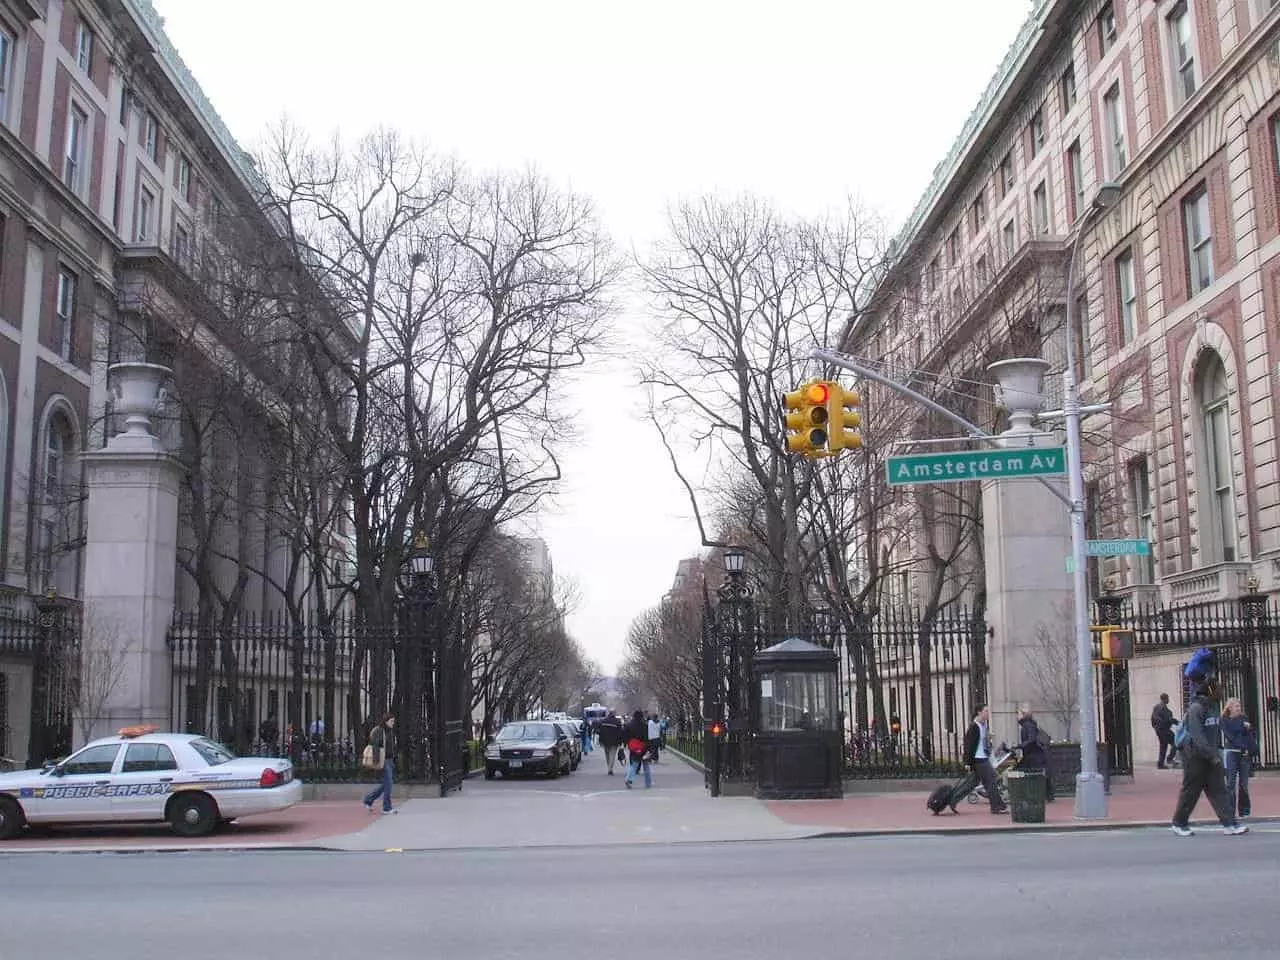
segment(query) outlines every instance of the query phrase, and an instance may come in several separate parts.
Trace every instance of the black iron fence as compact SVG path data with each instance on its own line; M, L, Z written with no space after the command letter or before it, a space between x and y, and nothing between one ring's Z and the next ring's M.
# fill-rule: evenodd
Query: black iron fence
M1158 656L1170 661L1164 671L1171 674L1176 667L1178 677L1194 650L1205 646L1217 651L1223 699L1238 698L1257 731L1262 762L1270 767L1280 763L1280 607L1273 598L1250 592L1238 600L1184 607L1134 606L1115 600L1099 602L1099 618L1103 623L1130 629L1134 632L1135 660L1119 668L1124 674L1124 708L1115 711L1127 717L1133 713L1128 700L1128 682L1133 673L1148 668ZM1185 709L1188 691L1181 689L1181 709ZM1144 717L1151 704L1138 707Z
M469 716L462 716L462 656L449 649L447 638L433 637L431 620L374 626L352 617L318 617L303 622L284 616L243 616L228 627L193 616L177 616L168 636L172 661L171 716L173 729L204 734L232 746L237 752L290 758L303 778L314 781L372 780L377 774L361 769L360 757L370 732L388 710L397 717L397 779L423 781L445 779L452 788L472 762L468 745ZM448 695L438 702L438 691L448 687Z

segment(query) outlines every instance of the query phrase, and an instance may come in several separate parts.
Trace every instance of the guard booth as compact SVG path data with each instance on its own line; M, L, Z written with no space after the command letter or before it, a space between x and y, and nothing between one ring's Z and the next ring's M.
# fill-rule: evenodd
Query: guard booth
M756 796L763 799L827 799L843 797L841 739L837 674L839 658L835 652L798 638L791 638L755 654L753 668L753 692L758 708L759 724L755 741Z

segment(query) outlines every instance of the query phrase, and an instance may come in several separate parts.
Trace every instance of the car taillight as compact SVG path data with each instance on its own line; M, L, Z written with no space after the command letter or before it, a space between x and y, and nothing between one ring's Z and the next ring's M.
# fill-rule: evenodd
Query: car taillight
M263 771L259 783L260 788L270 788L278 786L285 782L283 777L279 772L272 768L268 768Z

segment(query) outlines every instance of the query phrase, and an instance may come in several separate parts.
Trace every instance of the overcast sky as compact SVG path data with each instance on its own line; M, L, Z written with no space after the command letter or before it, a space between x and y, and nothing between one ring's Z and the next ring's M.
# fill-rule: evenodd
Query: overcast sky
M812 216L856 196L897 227L915 205L1029 12L1031 0L917 0L913 2L702 0L625 4L600 0L381 0L367 5L333 0L152 0L177 47L234 134L251 150L282 115L318 135L359 133L389 124L479 168L536 166L555 181L591 196L619 247L643 252L662 233L666 204L683 197L753 191L788 212ZM700 550L688 501L653 431L638 416L644 400L628 369L600 364L576 387L584 441L563 458L566 481L539 523L558 574L575 579L582 595L569 629L608 672L621 660L628 623L669 588L678 560ZM638 302L620 321L633 332L644 319Z

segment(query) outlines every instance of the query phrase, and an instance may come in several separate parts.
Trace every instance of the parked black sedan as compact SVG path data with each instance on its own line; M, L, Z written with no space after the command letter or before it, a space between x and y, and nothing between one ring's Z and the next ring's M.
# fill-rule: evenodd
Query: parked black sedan
M486 746L485 779L492 779L500 771L504 776L544 773L553 778L570 772L572 767L571 743L563 727L551 721L519 721L506 724L499 732L495 740Z

